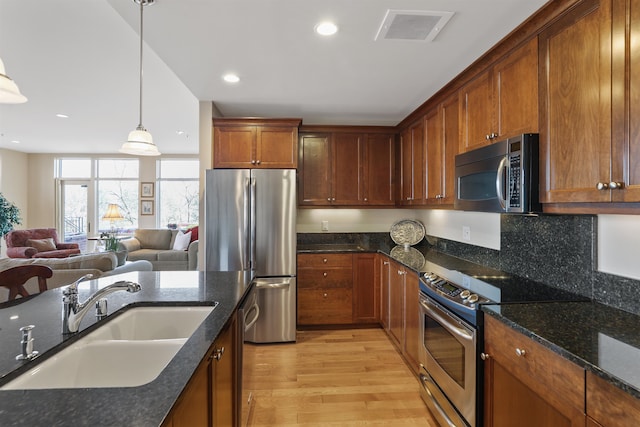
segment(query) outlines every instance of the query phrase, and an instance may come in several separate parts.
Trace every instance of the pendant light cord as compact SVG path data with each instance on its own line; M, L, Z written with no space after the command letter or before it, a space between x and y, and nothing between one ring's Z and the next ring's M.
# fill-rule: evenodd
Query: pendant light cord
M143 77L143 14L144 0L140 0L140 43L139 48L140 52L139 56L140 60L139 69L139 123L138 128L143 130L142 119L142 111Z

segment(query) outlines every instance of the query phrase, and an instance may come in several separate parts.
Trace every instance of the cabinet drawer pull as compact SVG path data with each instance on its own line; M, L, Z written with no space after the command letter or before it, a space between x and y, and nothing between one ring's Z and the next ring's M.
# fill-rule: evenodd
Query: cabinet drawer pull
M526 355L526 351L524 349L516 348L516 353L518 357L524 357Z
M325 258L323 258L323 263L327 264L326 263L329 261Z

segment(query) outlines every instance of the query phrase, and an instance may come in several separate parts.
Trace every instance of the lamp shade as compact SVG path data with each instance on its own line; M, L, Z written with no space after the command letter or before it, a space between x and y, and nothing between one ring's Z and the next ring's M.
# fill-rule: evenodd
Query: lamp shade
M119 151L128 154L144 156L158 156L160 153L153 141L152 135L147 130L140 126L135 130L130 132L127 141L122 146Z
M120 220L124 219L117 204L109 204L106 212L102 218L103 220L114 221Z
M27 101L26 97L20 93L18 87L14 81L6 75L4 64L0 58L0 103L14 104L23 103Z

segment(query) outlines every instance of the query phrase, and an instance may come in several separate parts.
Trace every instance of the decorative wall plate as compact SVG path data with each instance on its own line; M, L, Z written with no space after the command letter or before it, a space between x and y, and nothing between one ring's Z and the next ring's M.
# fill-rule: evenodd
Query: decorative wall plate
M391 238L396 244L413 246L420 242L425 236L425 228L423 224L415 220L401 220L391 225L390 234Z

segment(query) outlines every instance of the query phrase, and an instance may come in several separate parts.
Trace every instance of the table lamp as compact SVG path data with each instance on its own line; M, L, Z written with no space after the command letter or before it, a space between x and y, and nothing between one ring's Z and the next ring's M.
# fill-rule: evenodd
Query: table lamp
M117 204L109 204L106 212L102 218L102 220L106 220L110 221L111 225L111 233L115 234L115 229L114 222L120 220L124 219Z

